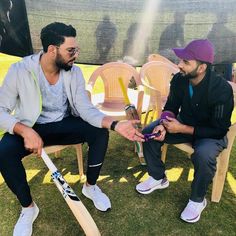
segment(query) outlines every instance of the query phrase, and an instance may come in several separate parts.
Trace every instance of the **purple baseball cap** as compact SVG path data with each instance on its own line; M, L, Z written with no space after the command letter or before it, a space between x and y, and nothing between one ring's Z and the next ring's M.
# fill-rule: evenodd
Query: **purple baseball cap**
M181 58L179 59L190 60L198 60L203 62L207 62L212 64L214 61L214 48L212 43L207 39L199 39L191 41L185 48L173 48L173 50L177 57Z

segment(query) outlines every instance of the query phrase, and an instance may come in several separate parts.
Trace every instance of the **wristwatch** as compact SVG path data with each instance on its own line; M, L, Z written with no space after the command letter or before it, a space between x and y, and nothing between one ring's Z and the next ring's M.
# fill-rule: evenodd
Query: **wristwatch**
M110 127L110 131L111 130L115 131L115 128L117 124L117 123L120 121L116 120L112 122Z

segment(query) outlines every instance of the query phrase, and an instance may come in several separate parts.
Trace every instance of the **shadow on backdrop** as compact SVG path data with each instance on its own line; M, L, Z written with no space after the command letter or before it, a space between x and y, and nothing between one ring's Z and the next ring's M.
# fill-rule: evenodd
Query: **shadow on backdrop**
M132 23L129 27L126 34L126 38L123 42L123 61L127 63L132 65L136 65L138 62L138 58L135 58L135 48L132 46L136 45L135 42L135 41L139 39L136 38L140 26L139 25L139 24L135 22L136 23ZM148 39L146 43L145 41L144 50L144 52L142 52L143 58L146 58L149 54L149 52ZM126 61L127 60L129 61Z
M217 20L213 25L211 29L208 34L207 38L212 42L215 48L215 63L216 63L213 68L214 70L228 80L232 80L232 63L231 59L236 53L236 37L235 33L228 29L225 25L228 21L227 18L227 14L224 12L219 12L217 15Z
M96 40L96 45L98 53L99 53L98 64L102 64L107 62L107 58L109 53L111 49L114 45L117 36L117 32L116 25L112 22L110 21L110 17L107 15L106 14L103 18L103 19L98 25L95 32Z
M123 42L123 57L126 56L131 56L131 52L133 43L135 38L135 34L136 34L138 28L138 24L136 23L132 23L129 27L127 31L126 38Z
M185 21L185 13L181 12L175 12L174 17L174 22L166 27L162 33L160 37L159 48L159 54L160 54L168 58L169 58L171 54L171 57L175 56L172 50L172 48L179 47L183 47L184 45L184 30L183 26Z

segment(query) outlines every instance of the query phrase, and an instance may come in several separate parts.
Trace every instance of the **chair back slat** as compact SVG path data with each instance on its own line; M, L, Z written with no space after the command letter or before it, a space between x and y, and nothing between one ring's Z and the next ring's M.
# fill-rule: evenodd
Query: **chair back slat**
M141 80L145 80L149 85L160 91L162 97L165 98L167 97L169 93L170 81L174 74L176 74L179 70L176 68L166 63L157 61L152 61L143 65L140 71L140 76Z

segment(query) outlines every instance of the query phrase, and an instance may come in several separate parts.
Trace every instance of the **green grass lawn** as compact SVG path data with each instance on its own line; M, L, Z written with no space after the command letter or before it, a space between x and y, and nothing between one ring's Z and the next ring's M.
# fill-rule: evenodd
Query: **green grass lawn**
M72 148L68 148L63 151L60 158L55 158L51 156L55 164L78 195L91 214L98 226L103 236L138 235L142 236L157 235L235 235L235 229L236 201L235 197L236 191L236 185L235 181L236 171L236 160L235 162L236 150L234 146L231 158L228 173L222 198L219 204L210 202L211 186L207 195L208 205L202 214L201 221L193 225L182 222L179 218L179 216L187 201L190 192L192 165L190 161L184 153L173 147L169 148L166 162L167 174L170 184L169 188L160 191L156 191L149 195L145 196L136 193L135 188L136 184L147 177L146 167L139 165L138 159L133 151L133 145L114 133L111 133L109 145L105 161L98 184L110 197L112 204L112 210L106 213L103 213L96 210L91 201L87 199L81 194L82 184L79 179L75 150ZM56 235L60 236L65 235L75 236L84 234L55 186L50 180L48 170L42 160L34 157L29 157L24 160L24 164L28 173L29 182L32 194L40 209L40 214L34 225L34 236L48 235L46 236ZM19 214L20 207L17 200L9 190L5 184L0 181L0 194L1 198L0 205L1 212L0 217L0 236L8 236L12 235L12 230ZM83 147L84 161L86 166L86 153L87 147L85 144Z
M193 167L186 154L171 146L168 150L166 165L168 178L170 182L169 188L160 191L156 191L146 196L138 194L135 190L135 185L147 177L146 167L140 165L137 157L133 150L133 144L113 132L110 132L110 139L105 161L101 173L98 184L111 199L112 206L112 210L106 213L103 213L96 210L91 201L83 196L81 192L83 182L79 179L76 155L74 148L68 148L62 151L60 158L55 158L51 155L53 162L63 174L65 178L78 195L91 214L101 232L102 236L147 236L166 235L171 236L204 235L235 235L236 223L235 219L236 213L236 142L234 145L231 155L228 172L222 197L219 204L210 202L211 190L211 185L207 194L208 205L202 214L201 220L195 224L188 224L181 221L179 217L189 198ZM40 214L34 224L34 236L50 236L55 235L60 236L64 235L77 236L84 234L76 220L54 184L50 179L49 173L47 168L41 159L31 156L23 160L23 162L26 168L32 195L40 210ZM14 225L18 219L20 208L19 204L17 200L0 177L0 236L11 236ZM82 65L82 69L87 81L94 68L87 65ZM84 166L86 166L87 152L87 146L83 145ZM3 74L1 69L0 74L0 79ZM0 56L0 68L2 69L1 60ZM98 93L100 90L100 85L98 85ZM234 120L236 116L234 112Z

